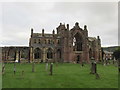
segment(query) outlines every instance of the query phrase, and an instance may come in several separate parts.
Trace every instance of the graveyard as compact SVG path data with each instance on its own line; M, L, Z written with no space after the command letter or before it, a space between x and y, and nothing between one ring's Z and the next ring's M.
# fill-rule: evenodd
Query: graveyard
M99 78L96 78L96 75L92 74L90 74L91 70L91 64L84 64L84 66L80 64L66 63L53 63L52 69L50 67L51 67L49 63L46 67L46 63L34 63L36 64L28 63L16 63L14 66L14 63L6 63L5 66L4 74L2 76L2 88L118 88L118 67L113 64L107 65L97 64L97 73L99 74ZM52 73L50 71L52 70ZM34 69L33 67L34 65Z

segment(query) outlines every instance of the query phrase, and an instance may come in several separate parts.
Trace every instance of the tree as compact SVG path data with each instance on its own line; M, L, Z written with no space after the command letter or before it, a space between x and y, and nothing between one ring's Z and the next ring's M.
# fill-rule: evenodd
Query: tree
M120 57L120 47L118 47L113 53L113 55L117 61Z

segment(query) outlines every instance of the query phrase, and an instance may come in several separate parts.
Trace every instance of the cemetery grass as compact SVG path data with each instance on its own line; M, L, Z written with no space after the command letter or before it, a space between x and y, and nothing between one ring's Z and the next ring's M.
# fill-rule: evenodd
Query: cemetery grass
M62 64L60 63L56 65L57 64L54 64L53 69L53 74L51 77L49 74L49 68L47 72L45 68L45 63L35 64L35 72L32 72L32 64L27 64L29 63L23 64L16 63L16 73L14 76L13 70L14 64L10 63L5 65L5 73L6 74L2 75L2 88L118 88L118 71L117 67L114 66L116 65L112 65L104 66L100 64L97 65L97 70L100 77L100 79L96 79L95 76L96 75L90 74L90 66L89 64L85 64L83 68L80 64L76 64L64 63ZM24 70L23 76L22 74L22 70Z

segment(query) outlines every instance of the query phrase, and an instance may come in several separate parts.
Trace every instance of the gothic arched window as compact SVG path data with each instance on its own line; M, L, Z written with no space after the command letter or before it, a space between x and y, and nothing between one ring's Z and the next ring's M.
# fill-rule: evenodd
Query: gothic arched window
M37 47L34 51L34 58L36 59L40 59L41 58L41 54L42 54L40 49L38 48Z
M61 50L59 48L57 51L57 58L61 59Z
M47 51L47 57L48 59L52 59L53 57L53 53L51 48L50 47Z
M82 38L79 33L76 33L73 39L73 50L76 51L82 51Z

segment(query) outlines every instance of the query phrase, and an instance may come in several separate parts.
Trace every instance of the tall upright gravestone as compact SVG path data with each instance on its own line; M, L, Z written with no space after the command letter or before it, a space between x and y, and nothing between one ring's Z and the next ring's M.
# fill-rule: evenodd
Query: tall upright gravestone
M50 63L50 75L53 75L53 63Z
M14 61L14 69L13 67L14 76L16 73L16 62L15 64L16 58L16 54L17 52L15 50Z
M35 64L36 63L32 62L32 72L35 72Z
M90 74L94 74L96 77L96 79L99 79L100 78L98 73L97 72L97 65L95 61L92 61L91 66L91 70Z

